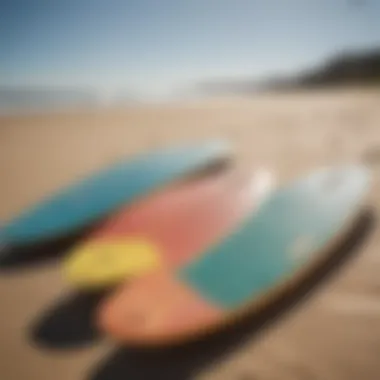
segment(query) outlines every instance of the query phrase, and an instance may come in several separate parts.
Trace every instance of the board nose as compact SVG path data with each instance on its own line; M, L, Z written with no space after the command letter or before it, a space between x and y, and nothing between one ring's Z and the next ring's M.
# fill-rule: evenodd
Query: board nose
M121 281L144 274L161 266L160 254L156 245L145 239L133 237L126 237L122 239L87 243L73 252L71 254L65 265L65 274L68 280L73 284L82 287L100 287L109 286Z

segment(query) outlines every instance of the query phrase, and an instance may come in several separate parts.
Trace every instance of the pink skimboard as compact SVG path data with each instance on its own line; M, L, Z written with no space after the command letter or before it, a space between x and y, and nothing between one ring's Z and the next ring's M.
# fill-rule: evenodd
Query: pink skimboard
M162 268L173 269L183 265L195 256L200 255L211 245L233 230L240 220L252 213L262 198L269 192L273 185L273 179L270 173L264 170L259 170L250 175L227 171L207 175L177 184L151 195L132 205L129 205L105 221L89 238L70 253L64 267L65 275L73 286L86 289L108 287L130 278Z

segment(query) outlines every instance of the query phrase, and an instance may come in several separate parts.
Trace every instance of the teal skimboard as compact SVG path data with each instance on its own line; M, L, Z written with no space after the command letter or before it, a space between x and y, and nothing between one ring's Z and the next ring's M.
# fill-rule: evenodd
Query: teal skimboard
M131 160L120 162L79 182L72 185L56 195L42 202L6 223L0 231L0 242L2 246L28 244L53 239L64 236L84 227L109 213L118 207L127 204L148 193L173 181L195 173L217 162L223 162L228 158L231 151L229 145L223 141L215 140L198 144L174 147L138 156Z
M316 265L353 225L365 200L370 181L370 174L366 168L354 165L316 171L277 190L269 196L262 206L247 218L225 238L200 257L195 258L192 262L174 271L162 270L142 276L132 283L124 285L101 304L98 316L99 325L109 335L122 342L147 345L152 344L165 344L192 338L221 326L242 314L253 310L309 269Z

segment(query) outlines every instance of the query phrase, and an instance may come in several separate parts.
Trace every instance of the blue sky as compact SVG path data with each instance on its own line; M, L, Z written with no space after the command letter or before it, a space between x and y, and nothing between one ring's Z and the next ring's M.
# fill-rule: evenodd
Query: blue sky
M241 77L261 77L277 71L292 71L315 63L339 49L380 45L380 0L359 1L335 0L85 0L0 0L0 84L19 85L87 85L110 91L125 88L145 95L160 96L203 79ZM352 6L356 3L363 3L363 6Z

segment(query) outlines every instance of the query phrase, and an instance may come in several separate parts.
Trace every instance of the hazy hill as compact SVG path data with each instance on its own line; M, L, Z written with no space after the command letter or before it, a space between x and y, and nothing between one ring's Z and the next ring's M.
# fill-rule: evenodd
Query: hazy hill
M361 51L344 52L328 59L314 69L308 69L291 76L281 76L260 80L250 78L226 81L224 80L202 83L197 86L197 90L202 94L213 94L230 93L247 94L259 91L275 90L283 90L297 88L311 88L319 86L325 87L343 85L380 85L380 48L376 48L371 50Z
M327 85L350 84L380 84L380 48L374 50L363 52L349 52L340 54L328 61L318 69L307 73L300 76L297 81L297 84L303 86Z

